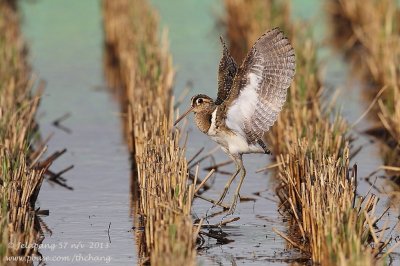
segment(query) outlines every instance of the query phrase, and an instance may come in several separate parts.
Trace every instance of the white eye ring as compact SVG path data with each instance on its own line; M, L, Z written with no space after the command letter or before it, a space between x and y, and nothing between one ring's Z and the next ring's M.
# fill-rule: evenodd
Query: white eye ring
M200 99L197 99L196 103L199 104L203 103L203 99L202 98L198 98Z

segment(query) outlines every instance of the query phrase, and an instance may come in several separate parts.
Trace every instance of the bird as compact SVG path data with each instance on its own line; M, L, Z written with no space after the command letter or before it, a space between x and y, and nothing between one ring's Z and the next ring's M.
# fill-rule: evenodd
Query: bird
M286 100L287 92L294 78L296 65L295 51L284 33L278 28L273 28L259 37L250 50L239 67L230 53L222 37L220 39L222 46L222 55L218 69L218 88L216 100L204 94L198 94L192 97L190 107L175 121L174 126L190 113L194 113L195 122L199 130L204 133L221 146L222 150L232 158L236 165L236 170L227 182L219 199L213 204L221 204L235 178L240 174L240 179L234 194L232 202L227 213L233 215L240 195L240 190L246 174L242 158L243 154L256 153L270 154L264 139L264 135L275 122Z

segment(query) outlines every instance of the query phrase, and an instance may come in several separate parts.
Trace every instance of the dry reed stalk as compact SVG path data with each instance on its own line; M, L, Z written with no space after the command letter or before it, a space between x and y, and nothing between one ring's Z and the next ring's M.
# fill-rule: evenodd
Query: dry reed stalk
M306 31L308 25L293 25L286 16L290 16L286 12L272 9L252 10L252 8L259 5L253 2L265 4L265 1L238 1L226 1L229 19L228 30L229 36L236 36L231 32L240 28L246 43L252 43L255 36L259 36L267 29L279 26L285 29L296 51L297 71L294 81L288 92L288 100L276 124L266 136L276 157L278 168L278 175L282 183L277 192L287 212L292 216L296 229L287 239L304 252L316 263L323 265L375 265L383 262L379 259L382 246L377 237L372 238L374 249L370 247L370 236L376 236L376 231L368 225L368 221L375 222L374 212L377 200L373 195L364 200L356 198L356 169L350 172L349 127L342 117L329 107L324 107L321 99L322 87L318 77L318 68L315 43ZM243 25L259 24L261 20L253 19L256 12L262 12L266 18L275 18L262 21L262 25L250 26L246 29L236 25L237 20ZM284 14L284 18L276 19L280 14ZM284 25L274 24L280 20ZM291 10L287 5L283 10ZM251 32L258 28L260 32ZM234 46L235 38L230 42ZM289 4L286 0L283 6ZM273 5L274 1L268 1Z
M36 93L32 92L34 83L31 79L31 72L26 59L26 48L21 36L19 28L20 21L16 6L16 1L10 1L0 0L0 190L1 202L0 233L2 241L0 245L0 264L6 264L5 260L18 256L19 262L8 261L6 265L23 265L28 264L28 256L34 255L36 251L34 244L40 243L43 239L39 220L36 215L35 204L45 174L52 161L44 163L38 162L41 152L34 152L34 145L38 137L38 128L34 120L41 93L40 88Z
M142 263L148 260L154 265L194 265L196 256L195 246L196 230L191 219L191 206L194 195L194 185L188 185L188 165L184 155L184 150L177 145L181 134L173 129L172 122L173 117L172 90L174 73L171 57L168 51L166 34L162 35L161 44L158 35L158 21L157 16L146 0L104 0L103 4L104 22L107 52L112 54L106 58L113 58L113 64L106 60L106 70L111 85L120 87L122 109L126 114L124 122L125 134L133 159L134 168L133 183L137 184L139 197L138 202L139 215L143 216L146 247L141 249L144 254L139 254Z
M332 0L328 2L327 10L330 14L331 22L332 35L337 47L353 58L353 68L360 72L367 82L371 84L372 90L369 90L370 98L374 98L378 91L385 87L386 89L374 109L378 119L381 123L381 127L385 129L388 133L389 140L386 140L390 147L385 153L385 164L400 166L400 160L398 159L400 154L400 44L400 8L397 0L373 0L361 1L351 0L347 1L339 0Z

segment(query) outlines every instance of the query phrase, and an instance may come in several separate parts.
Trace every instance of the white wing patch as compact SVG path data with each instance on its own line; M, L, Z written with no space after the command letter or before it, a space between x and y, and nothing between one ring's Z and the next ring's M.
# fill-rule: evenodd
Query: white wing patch
M239 96L232 104L227 113L226 125L231 129L244 136L246 135L243 130L245 121L249 119L254 114L258 100L258 93L259 85L263 77L257 75L253 73L248 73L248 79L249 81L247 86L240 92Z
M235 133L244 137L249 144L254 145L275 122L286 100L287 89L292 81L295 73L295 52L288 40L278 28L276 28L262 35L255 43L243 62L236 75L232 87L233 89L222 111L227 113L220 115L227 126Z

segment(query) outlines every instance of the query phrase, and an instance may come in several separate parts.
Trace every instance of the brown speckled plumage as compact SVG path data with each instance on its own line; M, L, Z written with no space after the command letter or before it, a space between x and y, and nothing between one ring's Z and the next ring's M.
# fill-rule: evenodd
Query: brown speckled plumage
M208 134L207 133L211 125L211 113L210 113L207 111L200 111L202 112L195 113L195 121L196 125L202 133Z
M218 75L218 91L217 98L215 102L218 106L225 101L229 95L233 82L235 76L237 71L237 64L233 58L230 54L222 37L219 38L223 47L223 52L222 57L219 64Z
M249 75L252 74L260 78L257 85L256 90L258 97L257 102L252 103L256 106L253 116L249 117L240 125L246 135L247 140L251 143L255 143L262 138L263 134L273 125L286 99L287 89L292 81L295 73L295 55L294 50L287 39L279 28L274 28L261 36L256 42L251 49L238 70L233 82L229 96L221 105L217 112L216 121L217 127L225 124L228 113L228 109L232 107L243 89L250 85Z
M193 109L193 111L195 115L195 122L197 126L201 132L207 134L208 131L211 125L211 121L212 113L215 110L216 106L212 98L208 97L209 96L202 94L198 94L200 95L195 95L191 100L191 105ZM202 103L198 103L199 99L201 99Z
M295 57L294 50L280 29L276 28L265 33L257 40L239 68L231 56L222 38L223 54L219 65L218 76L218 94L215 102L208 96L201 94L192 97L191 106L175 123L176 124L184 117L191 112L195 112L195 122L200 131L208 135L221 146L223 150L232 157L237 167L235 172L226 185L218 203L222 202L232 182L238 174L242 172L239 183L234 195L228 214L234 212L239 196L240 188L246 174L242 159L242 154L251 153L270 153L262 139L263 135L273 124L276 120L286 99L286 94L295 73Z

